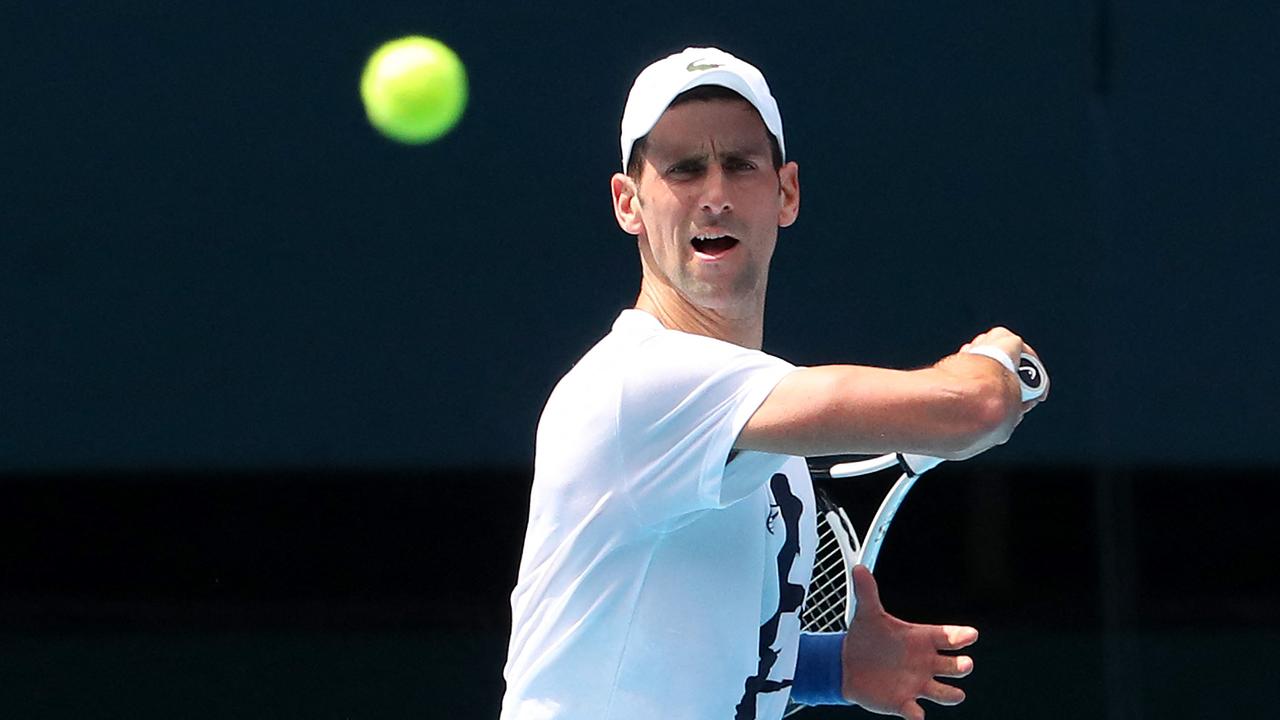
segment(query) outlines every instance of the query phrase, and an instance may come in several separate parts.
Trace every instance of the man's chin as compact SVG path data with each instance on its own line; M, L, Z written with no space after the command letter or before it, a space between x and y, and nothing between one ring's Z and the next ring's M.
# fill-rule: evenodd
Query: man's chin
M728 286L718 283L705 283L698 283L681 294L690 304L702 309L726 316L738 316L758 312L763 305L764 295L762 290L758 291L754 286L746 288Z

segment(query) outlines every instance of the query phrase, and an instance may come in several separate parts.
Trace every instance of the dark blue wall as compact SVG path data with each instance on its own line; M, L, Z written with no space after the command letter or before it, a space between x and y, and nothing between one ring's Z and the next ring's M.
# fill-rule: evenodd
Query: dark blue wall
M810 3L768 14L665 1L638 5L377 2L247 6L53 3L7 11L6 93L0 243L0 470L189 467L525 465L537 415L552 384L634 296L638 275L632 242L612 222L606 181L617 165L616 126L630 80L647 61L691 43L718 43L763 67L782 105L791 157L801 164L802 218L783 237L772 280L766 346L794 362L928 363L995 322L1021 330L1042 353L1055 377L1055 395L992 460L1271 464L1280 459L1269 374L1277 347L1272 272L1277 260L1280 53L1272 4L1046 3L1001 6ZM459 129L438 144L412 149L385 142L365 124L356 88L363 60L381 41L414 31L439 37L458 50L471 71L472 102Z

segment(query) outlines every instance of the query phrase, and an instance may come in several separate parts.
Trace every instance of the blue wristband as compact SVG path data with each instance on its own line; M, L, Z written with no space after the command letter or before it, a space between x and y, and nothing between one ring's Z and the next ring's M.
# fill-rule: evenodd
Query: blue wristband
M845 633L841 632L826 633L800 633L798 654L791 694L791 698L794 702L805 705L846 705L850 704L842 695L842 644Z

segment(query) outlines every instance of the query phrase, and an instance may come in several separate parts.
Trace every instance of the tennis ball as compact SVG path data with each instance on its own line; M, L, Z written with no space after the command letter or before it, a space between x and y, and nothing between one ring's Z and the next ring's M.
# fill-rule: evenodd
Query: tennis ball
M437 40L420 36L408 36L385 43L371 55L362 73L360 91L367 115L372 125L389 139L410 144L420 144L436 140L451 130L461 117L467 101L468 87L465 69L459 57L447 46Z

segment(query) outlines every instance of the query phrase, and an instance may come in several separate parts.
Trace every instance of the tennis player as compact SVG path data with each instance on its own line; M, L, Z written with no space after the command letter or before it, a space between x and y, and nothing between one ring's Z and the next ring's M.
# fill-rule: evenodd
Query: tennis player
M977 640L973 627L907 624L883 611L874 579L861 566L854 575L859 607L848 635L802 635L799 622L816 541L812 486L803 455L908 451L953 459L972 456L1006 440L1032 403L1021 404L1018 381L995 357L1019 358L1024 342L998 327L965 344L987 354L956 353L923 370L903 371L857 366L798 367L761 351L767 276L779 229L796 221L800 198L797 164L786 160L781 116L764 78L755 67L715 48L691 48L652 64L636 77L621 123L622 170L611 181L614 212L621 229L636 237L643 275L638 299L553 390L539 423L529 521L517 584L512 595L513 627L505 673L502 720L769 719L781 718L789 699L806 704L855 703L876 712L922 719L921 698L949 706L964 699L963 691L939 679L964 677L974 666L970 657L954 653Z

